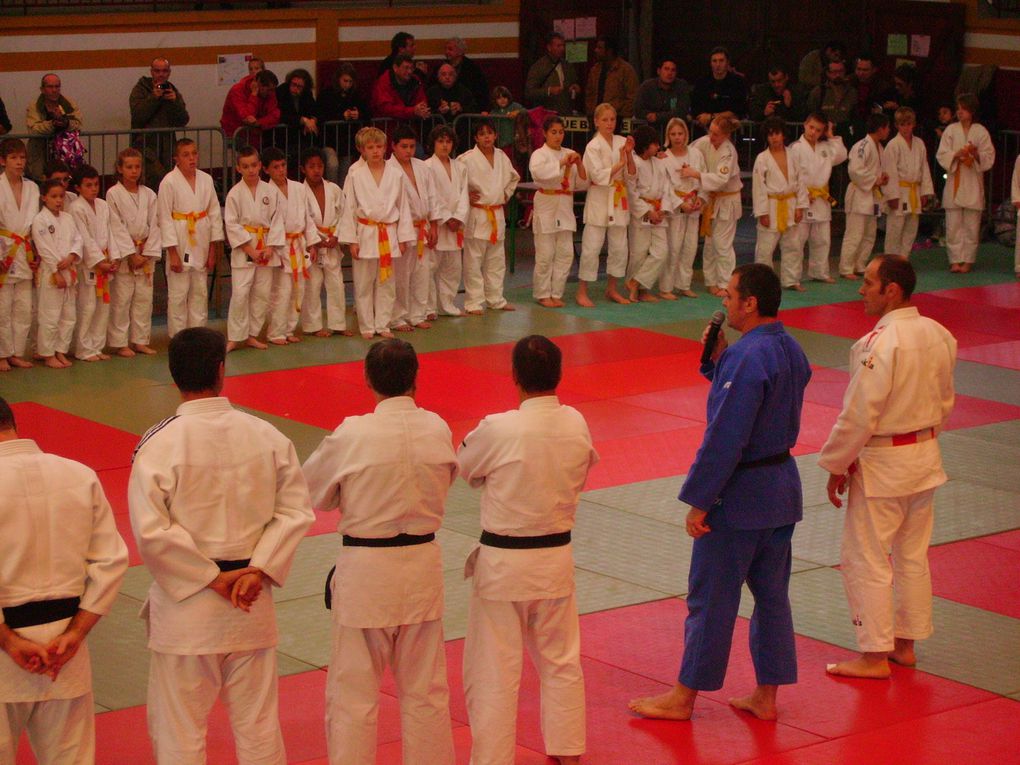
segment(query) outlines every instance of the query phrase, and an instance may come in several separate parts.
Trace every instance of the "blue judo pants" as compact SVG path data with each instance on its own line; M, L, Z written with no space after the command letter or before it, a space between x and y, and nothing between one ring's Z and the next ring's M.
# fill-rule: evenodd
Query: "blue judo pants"
M721 688L725 677L740 600L742 584L746 581L755 601L749 636L750 651L758 685L793 684L798 679L793 624L788 592L792 558L791 544L794 524L764 530L740 530L727 527L720 512L708 514L706 521L712 531L694 541L689 577L688 614L685 624L685 647L678 681L691 689L710 691Z

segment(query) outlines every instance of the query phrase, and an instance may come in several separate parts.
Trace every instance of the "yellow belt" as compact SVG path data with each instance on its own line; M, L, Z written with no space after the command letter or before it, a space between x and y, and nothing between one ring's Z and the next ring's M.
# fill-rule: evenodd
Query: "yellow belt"
M777 201L776 224L777 232L782 234L787 230L789 211L788 200L792 199L796 197L796 193L788 193L786 194L769 194L768 198Z
M379 265L379 280L380 284L385 283L392 275L392 253L387 228L389 224L365 218L360 217L356 219L360 224L373 226L377 227L378 235Z
M916 182L899 180L899 187L909 189L910 208L912 213L918 213L920 210L920 201L918 191L920 187L920 182Z
M4 285L9 270L19 249L23 247L25 251L26 258L29 264L33 263L36 257L30 239L26 236L22 236L6 229L0 229L0 236L8 238L14 241L14 246L9 249L7 255L3 260L4 268L0 275L0 288Z
M491 228L491 231L489 239L490 243L494 244L498 241L497 224L495 213L496 210L502 210L503 204L493 205L487 205L470 203L471 207L485 211L488 222Z
M542 188L538 189L539 194L548 195L563 195L572 196L573 192L568 189L549 189Z
M712 231L712 222L714 218L714 203L716 199L740 194L740 190L727 192L710 192L707 204L703 209L699 229L699 236L705 237L711 235Z
M831 207L835 207L838 201L830 195L828 185L820 187L808 187L808 191L810 200L821 199L825 200Z
M613 206L615 209L618 205L624 211L628 211L628 202L626 186L625 182L621 180L613 181Z
M420 261L423 258L429 221L425 219L420 220L414 220L413 223L417 231L416 250L417 257Z
M187 221L187 228L190 245L194 246L197 242L195 236L197 221L207 217L207 211L195 212L183 212L173 211L172 216L173 220L182 221Z
M247 232L256 236L256 249L264 249L265 245L264 240L264 235L269 231L269 227L263 226L251 226L245 225L243 227Z

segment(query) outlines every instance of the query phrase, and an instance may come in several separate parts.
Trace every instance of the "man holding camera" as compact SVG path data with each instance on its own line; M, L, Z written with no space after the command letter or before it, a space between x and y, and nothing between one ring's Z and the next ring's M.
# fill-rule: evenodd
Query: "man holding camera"
M170 61L159 56L150 63L150 76L142 76L132 90L129 99L132 129L178 128L186 126L190 120L182 94L169 80L171 71ZM176 137L173 133L137 134L132 143L142 152L145 159L145 183L154 189L158 189L159 182L172 166L172 154Z
M26 114L26 125L29 133L43 137L51 137L67 131L80 131L82 127L82 115L77 105L72 101L61 94L61 81L59 76L53 73L48 73L41 79L40 96L28 106ZM28 147L29 175L40 180L43 176L43 168L47 155L45 140L31 139Z

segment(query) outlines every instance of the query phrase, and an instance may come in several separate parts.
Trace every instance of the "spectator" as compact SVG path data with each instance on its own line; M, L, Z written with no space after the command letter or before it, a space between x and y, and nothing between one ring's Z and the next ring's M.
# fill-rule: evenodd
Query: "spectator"
M802 86L790 82L788 73L782 66L773 66L768 73L768 82L755 85L751 88L750 118L756 122L775 116L787 122L800 121L804 118L806 95Z
M416 41L414 36L406 32L398 32L391 40L391 53L381 62L378 70L380 74L388 72L392 69L396 56L403 52L409 55L413 61L416 51ZM413 73L414 77L424 86L428 72L428 66L425 61L414 62Z
M916 67L910 64L902 64L896 68L893 78L893 88L886 94L883 106L887 113L895 113L896 109L903 107L913 109L920 121L921 126L929 121L921 119L920 115L927 114L927 108L921 95L918 91L919 77Z
M720 113L729 112L739 118L747 117L747 89L744 77L731 70L729 51L723 47L716 47L710 52L710 74L697 82L693 89L691 110L697 122L706 130L714 117Z
M61 80L56 74L48 73L41 80L40 95L35 102L29 105L26 112L26 124L29 133L41 136L56 136L63 133L80 131L83 123L81 112L75 103L61 94ZM47 156L46 141L42 139L30 139L28 147L28 166L32 177L41 178Z
M536 107L540 106L564 114L577 112L575 102L581 91L574 66L565 60L566 45L564 36L554 30L547 38L546 53L530 66L526 79L525 101L529 106Z
M284 81L276 89L276 98L280 113L279 123L287 128L286 150L290 170L296 171L299 149L307 147L317 142L319 131L316 102L313 93L314 82L310 73L304 69L296 69L288 73Z
M451 63L443 63L437 71L437 81L428 90L426 94L428 105L432 113L438 114L451 121L461 113L475 114L480 110L480 105L476 100L474 95L464 84L459 81L457 71Z
M280 122L280 111L276 98L275 90L279 83L275 74L267 70L262 70L253 75L248 75L231 87L225 101L220 124L230 140L241 127L248 128L238 136L238 146L249 144L258 148L261 144L261 132L275 127Z
M675 58L667 56L660 59L657 69L657 77L651 78L642 83L638 89L635 101L635 116L657 126L665 125L672 118L686 119L690 111L690 86L685 80L677 78L678 66Z
M849 79L850 84L856 91L855 125L862 128L869 114L890 110L894 112L896 107L893 101L893 88L880 76L872 55L868 53L862 53L857 58L855 65L855 72Z
M637 74L633 67L618 55L616 42L610 37L604 35L597 37L594 50L597 61L589 72L586 91L586 108L589 115L593 114L596 106L602 103L608 103L613 106L620 120L634 116L634 101L639 85Z
M414 76L415 68L413 59L409 53L401 52L394 57L392 67L380 75L373 87L370 104L373 117L406 120L414 118L425 118L431 115L424 89L419 79Z
M812 50L803 57L799 65L798 76L798 82L806 89L811 89L820 85L829 63L836 60L845 62L847 57L846 50L842 43L835 40L826 44L823 48Z
M0 136L9 133L12 129L12 123L11 123L5 106L2 99L0 99Z
M836 133L845 138L850 136L850 121L855 116L856 98L856 89L847 81L845 61L834 60L827 65L825 83L814 88L808 98L808 112L820 112L825 115L828 121L834 123Z
M478 111L489 110L489 92L487 79L480 67L476 62L465 55L467 46L464 40L459 37L452 37L445 42L445 62L454 68L457 82L471 92ZM438 82L438 70L435 78Z
M497 133L497 148L504 148L514 143L515 124L517 115L526 107L513 100L511 91L504 86L496 86L491 93L492 108L490 114L497 117L494 121Z
M150 63L150 76L142 76L128 95L132 129L178 128L186 126L190 118L181 92L170 81L171 67L167 58L157 57ZM142 152L144 159L144 178L147 185L157 190L162 177L172 168L172 158L176 137L173 132L158 134L144 134L136 136L133 143Z
M317 105L320 128L322 134L326 159L326 176L332 181L341 185L354 152L353 137L360 123L369 119L370 115L364 100L357 91L355 66L348 62L340 63L337 74L336 87L323 88L320 92ZM334 126L328 123L342 123Z
M263 59L258 57L250 57L247 62L248 75L254 75L261 71L265 71L265 63Z

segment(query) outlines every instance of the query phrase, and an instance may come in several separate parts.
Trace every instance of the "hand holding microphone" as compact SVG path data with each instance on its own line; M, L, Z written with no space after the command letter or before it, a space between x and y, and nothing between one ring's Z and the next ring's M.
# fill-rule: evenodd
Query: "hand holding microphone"
M702 339L704 346L700 362L703 366L710 361L715 362L728 345L725 334L720 332L726 315L723 311L719 310L713 313L710 324L705 328Z

